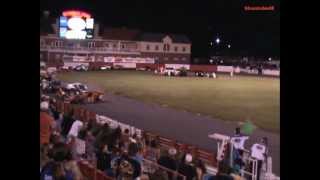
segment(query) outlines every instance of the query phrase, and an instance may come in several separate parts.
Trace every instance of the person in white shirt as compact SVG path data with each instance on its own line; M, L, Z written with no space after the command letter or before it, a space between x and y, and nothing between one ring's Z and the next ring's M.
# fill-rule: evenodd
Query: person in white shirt
M80 130L83 126L83 122L79 120L77 120L74 122L73 123L70 130L68 134L68 138L70 136L78 137L78 134Z
M214 72L213 71L212 75L215 80L216 77L216 73Z
M265 160L267 156L267 138L265 137L263 138L262 138L260 143L256 143L252 145L251 150L251 157L252 157L258 160L257 179L258 180L260 179L260 173L262 165Z
M245 149L244 147L245 141L249 139L249 137L241 134L240 129L238 126L235 131L235 135L232 137L231 138L231 142L233 146L235 152L234 159L234 165L238 167L240 169L244 164L243 159L242 161L243 150Z
M249 137L241 134L239 126L238 128L237 126L235 135L231 138L231 142L236 150L241 150L241 151L245 149L244 147L245 141L249 139Z

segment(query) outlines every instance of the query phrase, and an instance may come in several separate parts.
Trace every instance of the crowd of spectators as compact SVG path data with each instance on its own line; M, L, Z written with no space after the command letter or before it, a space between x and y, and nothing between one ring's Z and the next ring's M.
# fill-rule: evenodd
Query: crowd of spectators
M199 159L194 157L189 153L179 152L174 148L164 149L159 146L159 141L156 137L151 139L143 135L139 136L136 134L130 135L128 128L122 131L120 127L113 129L107 123L102 125L93 120L85 122L76 119L72 111L68 115L58 112L53 99L43 96L40 105L40 171L42 180L50 178L54 179L83 180L85 179L76 163L84 160L92 164L98 169L102 171L108 176L117 179L140 179L171 180L175 179L182 180L184 175L187 180L216 180L223 174L227 174L223 169L218 173L216 177L207 173L204 163ZM223 175L232 179L234 178L229 175Z
M81 121L75 117L73 110L66 114L59 112L56 103L56 99L41 93L40 96L40 180L86 180L78 166L78 161L85 161L91 164L96 168L104 172L106 176L116 179L123 180L136 179L169 180L203 180L239 179L240 177L231 173L235 173L224 163L220 164L218 172L215 176L207 173L207 170L204 164L200 159L188 152L178 151L175 147L165 148L160 147L159 140L157 137L151 138L145 135L131 134L129 129L114 128L109 126L107 123L101 124L94 119L87 121ZM265 154L266 150L261 144L255 144L252 148L253 156L260 161L258 165L260 169L264 157L260 154ZM242 151L245 137L236 134L235 138L239 140L240 145L234 147ZM235 162L240 166L242 164ZM234 142L235 146L238 143Z

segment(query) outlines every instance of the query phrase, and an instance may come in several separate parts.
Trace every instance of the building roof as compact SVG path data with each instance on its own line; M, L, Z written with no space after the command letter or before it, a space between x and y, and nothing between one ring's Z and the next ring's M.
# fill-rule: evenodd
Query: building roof
M117 28L106 28L102 31L102 33L101 35L103 39L118 40L132 40L130 41L136 40L137 36L141 33L139 30L135 29Z
M139 40L143 41L152 42L162 42L162 41L165 36L169 36L175 44L176 43L192 43L186 35L178 34L173 34L155 33L142 33L139 38Z

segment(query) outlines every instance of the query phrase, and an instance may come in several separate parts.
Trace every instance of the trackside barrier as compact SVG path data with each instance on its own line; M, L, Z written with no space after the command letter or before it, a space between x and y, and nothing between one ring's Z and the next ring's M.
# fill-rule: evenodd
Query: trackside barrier
M98 170L88 162L84 161L79 161L78 164L79 167L81 172L85 178L86 177L89 180L115 180L115 178L110 177L106 175L105 174L105 173L99 170Z
M158 164L155 162L145 159L143 159L142 164L143 164L142 171L145 174L153 174L156 170L160 170L164 171L169 174L173 174L173 179L175 180L180 177L181 178L184 180L186 180L186 176L185 176L181 174L176 171L174 171Z
M210 166L216 166L217 162L215 153L196 148L196 147L183 143L171 140L167 138L161 137L163 136L158 136L149 132L144 132L147 138L158 139L161 147L167 149L171 147L172 147L176 148L178 152L189 153L190 153L196 156L206 164Z

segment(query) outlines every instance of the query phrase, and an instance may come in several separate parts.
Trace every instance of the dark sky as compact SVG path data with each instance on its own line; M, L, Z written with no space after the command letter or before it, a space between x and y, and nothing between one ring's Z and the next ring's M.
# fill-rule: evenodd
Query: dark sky
M59 16L63 10L70 9L76 9L85 10L92 14L96 21L108 26L120 27L125 26L129 28L138 28L145 31L157 32L180 33L186 34L192 41L192 51L193 57L205 57L208 55L209 41L215 39L217 35L221 38L221 43L230 43L232 46L229 53L237 55L244 52L250 55L255 55L270 56L280 54L280 13L279 0L187 0L183 1L165 0L40 0L40 12L44 10L49 10L52 16ZM246 12L242 10L244 5L260 4L265 5L275 5L275 11L271 12Z

